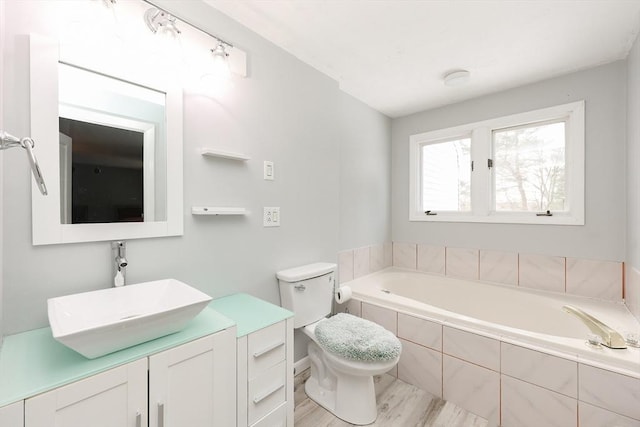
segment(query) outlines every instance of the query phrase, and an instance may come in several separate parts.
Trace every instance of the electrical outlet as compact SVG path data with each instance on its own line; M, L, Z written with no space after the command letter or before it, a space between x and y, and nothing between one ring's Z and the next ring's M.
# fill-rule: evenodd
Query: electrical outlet
M264 227L276 227L280 226L280 207L263 207L263 223Z

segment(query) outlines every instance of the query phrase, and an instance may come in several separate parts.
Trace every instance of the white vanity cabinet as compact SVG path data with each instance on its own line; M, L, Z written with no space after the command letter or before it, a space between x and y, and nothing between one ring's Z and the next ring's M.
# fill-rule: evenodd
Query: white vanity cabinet
M121 426L126 427L141 427L146 424L147 402L147 359L145 358L44 393L25 400L25 427L51 427L55 426L76 427L88 426L99 427Z
M256 426L283 427L287 426L286 403L293 398L288 389L287 363L292 359L287 357L287 351L291 344L287 345L287 321L283 320L275 324L238 338L237 344L238 364L238 426Z
M212 308L236 322L237 332L237 427L293 427L294 418L293 373L293 313L280 307L245 294L237 294L212 301Z
M187 344L153 355L149 357L149 427L206 427L233 426L235 422L235 344L235 328L208 336Z
M2 407L0 407L0 426L5 427L22 427L24 424L24 405L23 401L19 401Z
M235 403L236 337L235 328L230 328L149 356L55 389L25 400L25 418L24 427L51 427L55 426L74 427L185 427L208 427L231 426L235 424L236 408Z

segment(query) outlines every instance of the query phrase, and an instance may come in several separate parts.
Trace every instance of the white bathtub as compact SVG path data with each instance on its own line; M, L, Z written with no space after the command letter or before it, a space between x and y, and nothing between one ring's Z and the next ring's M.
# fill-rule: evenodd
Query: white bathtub
M353 290L353 298L358 300L479 334L513 344L519 345L640 379L640 349L631 347L624 349L594 348L587 345L586 340L591 331L578 318L561 310L563 306L569 304L584 310L625 336L629 332L640 333L640 325L624 304L568 295L532 290L524 288L457 279L395 268L389 268L346 283Z

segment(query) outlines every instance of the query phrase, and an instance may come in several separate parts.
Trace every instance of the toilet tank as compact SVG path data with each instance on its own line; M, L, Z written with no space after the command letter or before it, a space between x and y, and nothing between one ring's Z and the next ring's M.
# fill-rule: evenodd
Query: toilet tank
M331 313L334 289L336 264L328 263L315 263L281 271L276 274L279 281L279 285L282 307L294 312L294 328L299 328L317 321Z

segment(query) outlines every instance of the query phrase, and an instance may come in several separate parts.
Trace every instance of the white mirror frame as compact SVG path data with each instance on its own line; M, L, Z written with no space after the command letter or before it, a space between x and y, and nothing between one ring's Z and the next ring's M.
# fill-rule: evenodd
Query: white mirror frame
M137 72L125 69L109 59L100 60L99 55L90 56L61 51L56 40L37 35L30 34L30 70L31 137L35 140L35 151L50 193L46 196L41 195L36 185L32 180L32 240L34 245L40 245L172 236L183 235L183 193L182 94L180 87L169 79L157 81L151 73ZM120 223L76 224L61 224L59 141L58 68L59 61L85 68L166 93L166 100L167 198L166 221Z

